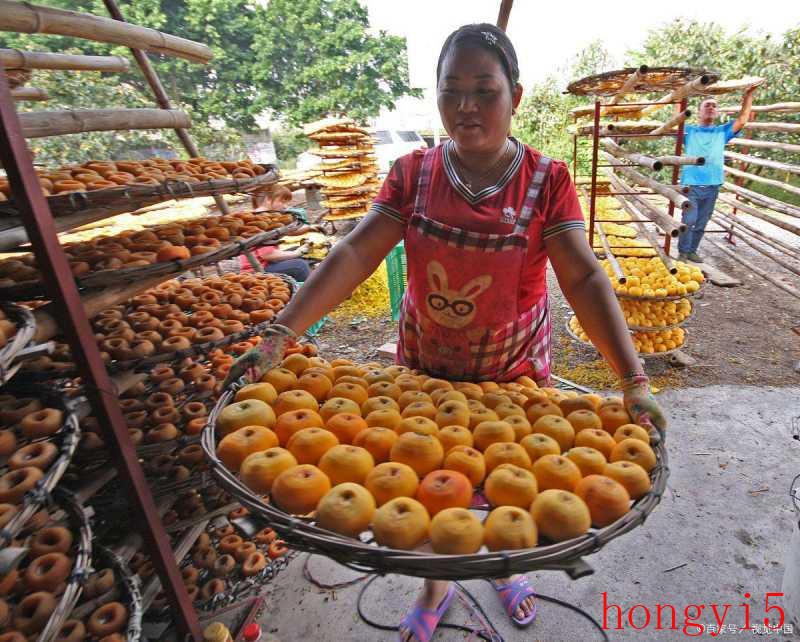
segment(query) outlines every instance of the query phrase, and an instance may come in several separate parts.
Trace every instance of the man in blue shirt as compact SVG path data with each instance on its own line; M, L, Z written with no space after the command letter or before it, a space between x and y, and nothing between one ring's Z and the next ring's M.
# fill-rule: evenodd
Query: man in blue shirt
M701 156L705 158L705 164L701 166L692 165L682 166L680 185L689 186L688 198L691 202L691 207L683 212L683 220L687 228L678 241L679 259L701 262L701 258L696 252L712 214L720 187L724 181L724 148L727 142L738 135L749 119L755 90L758 86L751 86L744 92L741 110L738 118L719 125L714 124L718 114L717 102L713 97L704 99L699 106L699 124L686 126L684 136L684 154L691 156Z

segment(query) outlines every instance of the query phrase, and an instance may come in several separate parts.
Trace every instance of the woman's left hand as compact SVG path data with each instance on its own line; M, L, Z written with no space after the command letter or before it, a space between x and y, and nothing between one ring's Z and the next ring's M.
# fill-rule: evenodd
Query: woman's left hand
M667 421L663 411L651 392L648 377L642 374L627 377L621 382L624 394L624 406L635 423L643 426L652 425L662 434L667 428Z

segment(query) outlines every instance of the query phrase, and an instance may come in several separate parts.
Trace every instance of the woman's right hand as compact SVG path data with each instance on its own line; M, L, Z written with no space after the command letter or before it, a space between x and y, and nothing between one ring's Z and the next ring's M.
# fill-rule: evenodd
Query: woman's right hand
M288 327L278 324L271 324L263 334L261 342L236 360L232 365L223 384L223 389L227 388L241 377L246 375L247 383L251 383L259 381L265 372L276 367L282 362L286 348L297 339L297 335Z

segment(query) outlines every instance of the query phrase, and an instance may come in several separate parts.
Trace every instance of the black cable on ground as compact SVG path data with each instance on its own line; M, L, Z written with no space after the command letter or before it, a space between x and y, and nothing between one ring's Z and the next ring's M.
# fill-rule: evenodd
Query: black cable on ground
M381 576L362 575L351 580L334 584L324 584L315 579L308 568L308 564L311 557L310 553L306 555L303 567L303 575L306 580L321 589L336 590L352 586L366 580L365 584L360 588L357 600L357 610L359 617L368 625L379 630L396 631L400 628L396 625L386 625L370 620L364 613L362 609L362 601L367 588ZM489 630L479 629L461 625L442 622L436 627L458 630L476 635L487 642L503 642L503 639L478 601L467 588L457 581L455 583L460 591L466 596L474 610L480 614L488 626ZM535 598L555 604L576 612L591 623L599 632L605 642L609 642L609 637L599 622L592 617L588 612L570 603L548 595L536 593Z

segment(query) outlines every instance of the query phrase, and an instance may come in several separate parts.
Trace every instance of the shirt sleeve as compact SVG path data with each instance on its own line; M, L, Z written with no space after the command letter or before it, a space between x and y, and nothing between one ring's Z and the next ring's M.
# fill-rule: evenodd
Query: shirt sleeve
M378 194L372 204L370 210L383 214L404 225L408 223L413 209L415 193L416 179L421 158L421 153L414 152L398 159L391 168Z
M546 184L547 193L543 195L545 205L543 239L546 240L569 230L576 229L585 230L584 218L577 194L566 164L561 161L554 161Z
M742 130L738 132L734 131L733 127L735 122L734 120L730 120L722 125L723 131L725 138L725 143L738 136L739 136Z

